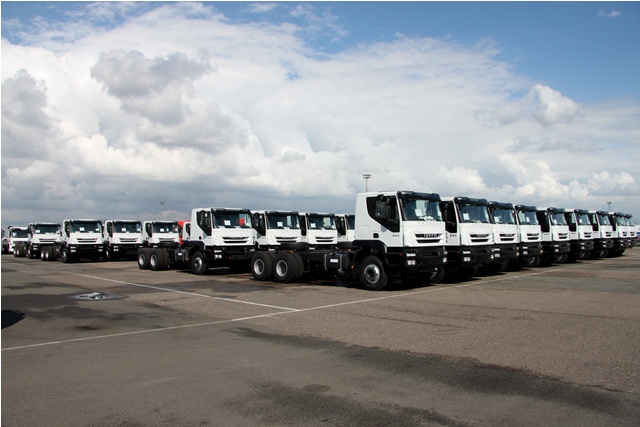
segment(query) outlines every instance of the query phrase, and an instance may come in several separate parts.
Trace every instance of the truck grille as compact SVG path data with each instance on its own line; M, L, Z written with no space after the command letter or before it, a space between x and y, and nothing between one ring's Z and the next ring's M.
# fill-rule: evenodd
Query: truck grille
M559 233L558 236L560 240L569 240L569 233Z
M490 234L470 234L471 241L475 243L484 243L489 242L489 240Z
M334 243L335 241L336 240L332 237L316 237L317 244L318 243Z
M136 243L138 239L136 238L122 238L120 239L121 243Z
M294 237L276 237L276 241L280 243L287 242L295 242L297 238L298 237L292 236Z
M528 233L526 234L527 240L532 241L538 241L540 238L540 234L538 233Z
M499 234L501 241L502 241L506 242L515 241L516 234Z
M422 244L428 244L439 243L441 239L442 234L436 233L431 234L423 233L420 234L416 233L415 235L417 243Z
M247 243L248 239L248 237L223 237L223 242L227 244L240 244Z
M79 238L77 239L78 243L84 244L89 243L95 243L97 242L97 238Z

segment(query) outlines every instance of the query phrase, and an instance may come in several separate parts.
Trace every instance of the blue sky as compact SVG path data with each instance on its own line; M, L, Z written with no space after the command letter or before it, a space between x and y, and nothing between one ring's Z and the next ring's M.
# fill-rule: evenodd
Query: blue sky
M373 173L370 189L410 189L530 204L603 209L611 199L613 209L640 215L640 43L640 2L247 2L177 3L2 2L2 226L38 214L41 220L58 220L69 216L186 217L192 204L327 211L351 211L355 194L363 188L362 172ZM193 180L216 184L193 188Z
M280 4L269 13L251 13L251 2L206 2L233 21L300 22L303 18L294 19L289 13L297 5L311 5L317 12L324 11L335 18L331 24L345 32L337 37L332 28L323 28L304 40L323 52L333 53L347 49L358 43L393 40L398 32L411 37L430 37L445 38L468 45L490 40L501 52L501 57L510 62L517 71L559 89L564 94L579 102L593 102L613 98L640 98L640 41L640 2L365 2L313 2L309 3L287 2L262 2L263 5ZM81 11L87 2L7 2L2 4L2 22L15 18L25 23L37 16L62 21L70 19L66 14L71 11ZM1 35L19 44L20 39L4 24ZM158 2L148 2L141 10L153 8Z

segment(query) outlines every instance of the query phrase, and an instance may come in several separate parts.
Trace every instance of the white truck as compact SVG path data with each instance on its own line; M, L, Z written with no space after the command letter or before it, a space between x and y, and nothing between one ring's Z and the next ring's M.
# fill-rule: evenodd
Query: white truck
M569 228L564 215L566 209L553 207L538 207L536 214L541 227L542 243L542 253L541 258L544 263L548 265L552 263L563 263L568 260L570 249L570 237Z
M59 250L60 259L64 264L82 259L89 259L93 261L99 261L104 255L104 249L103 226L101 221L97 219L65 219L62 224L62 241Z
M20 226L9 226L7 230L8 230L8 235L3 245L3 252L8 253L12 253L16 257L22 257L26 256L26 244L28 241L28 227Z
M494 262L487 267L490 273L498 273L506 269L509 264L515 264L518 260L520 252L519 250L520 238L514 207L511 203L507 203L492 201L488 202L489 215L491 222L494 241Z
M136 257L139 249L144 246L144 238L142 230L142 225L141 221L133 220L105 220L104 225L105 259L111 261L126 257Z
M299 212L299 221L301 229L303 242L308 243L310 249L328 249L337 246L338 238L338 233L336 227L335 214L331 213L303 212Z
M632 240L633 232L630 219L631 215L619 212L613 212L615 213L610 213L609 218L613 228L613 247L608 255L613 256L619 256L623 254L625 250L632 247Z
M244 209L209 207L192 209L191 219L184 227L183 236L188 236L173 252L174 261L190 267L194 274L203 275L211 268L226 267L235 272L246 271L250 258L249 252L254 251L256 242L256 232L252 226L251 211Z
M28 238L26 256L32 259L38 257L45 261L53 261L57 259L58 253L58 249L61 245L63 240L62 238L61 225L57 223L39 222L29 223L28 230Z
M607 257L612 249L614 244L613 239L613 229L608 212L604 211L589 210L589 218L593 228L593 233L594 249L591 254L590 258L594 259Z
M581 209L566 209L565 214L565 219L569 227L570 233L570 250L568 257L568 261L584 260L589 259L591 253L594 249L593 232L593 226L590 221L588 211Z
M409 191L365 192L357 195L355 214L355 235L351 249L342 250L331 247L316 249L287 251L277 250L271 271L254 268L254 264L264 262L263 252L256 252L251 261L251 273L256 280L267 280L271 278L283 283L297 281L305 275L339 278L358 278L362 287L368 290L379 290L387 286L391 277L396 277L407 283L438 283L443 277L446 260L444 252L444 240L445 230L439 207L440 198L438 194L421 193Z
M446 227L446 236L445 245L447 262L446 267L447 273L459 279L467 279L476 274L477 270L494 262L494 242L491 222L489 216L487 200L465 197L443 197L440 204Z
M542 246L542 236L541 227L537 215L537 207L525 205L516 205L515 207L518 230L520 238L519 251L520 253L518 266L531 268L536 267L541 264Z

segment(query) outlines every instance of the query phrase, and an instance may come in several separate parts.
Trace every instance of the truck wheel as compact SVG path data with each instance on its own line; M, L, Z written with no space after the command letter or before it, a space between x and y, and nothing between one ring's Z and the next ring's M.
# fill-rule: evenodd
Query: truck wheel
M299 276L294 279L296 281L300 279L301 279L305 272L305 267L304 262L300 254L293 252L291 254L296 261L298 265L298 275Z
M569 257L568 254L564 253L565 254L561 254L553 256L553 262L558 263L566 263Z
M150 250L149 261L149 269L153 271L157 271L161 270L164 263L164 258L162 254L160 249L154 248Z
M200 275L204 275L208 271L208 267L205 261L204 255L199 251L193 254L191 259L191 263L192 269L194 274Z
M291 253L284 252L279 254L275 257L273 269L273 273L274 279L278 282L283 283L287 283L296 280L299 274L298 264L297 260L293 257Z
M35 250L34 252L32 248L30 245L28 245L26 251L26 257L30 259L32 259L36 258Z
M538 256L532 256L534 257L524 258L521 264L525 267L532 268L539 266L541 262L541 258Z
M444 278L445 274L446 273L444 268L442 267L437 267L433 268L429 275L428 279L429 283L436 284L440 282Z
M368 255L360 265L359 272L359 279L362 286L368 290L379 290L385 287L388 282L388 277L385 271L382 263L378 257L373 255Z
M51 246L48 251L49 255L47 261L56 261L58 257L58 254L56 246Z
M68 248L66 247L62 249L61 257L61 261L64 263L68 263L71 262L71 255Z
M269 253L261 252L256 252L251 260L250 267L251 273L254 279L259 281L263 281L268 280L272 277L273 271L273 263L274 259L272 257Z
M138 255L138 260L137 258L139 269L145 270L149 268L149 266L150 250L147 248L143 248L139 250Z
M167 250L168 249L163 248L158 250L161 252L163 259L163 261L161 270L165 270L169 268L170 264L170 256Z

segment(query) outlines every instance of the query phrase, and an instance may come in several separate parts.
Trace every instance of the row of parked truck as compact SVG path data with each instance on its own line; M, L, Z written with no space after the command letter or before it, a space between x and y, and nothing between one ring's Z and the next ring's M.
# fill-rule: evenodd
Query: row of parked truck
M169 268L187 269L196 274L205 274L209 268L225 267L239 272L249 270L256 280L297 281L306 276L358 280L365 289L376 290L384 288L392 277L410 283L437 283L447 274L460 278L472 277L481 270L486 274L498 273L509 267L518 268L622 255L625 250L636 245L636 226L632 225L631 215L617 212L517 205L466 197L441 197L437 194L408 191L366 192L357 195L355 214L343 214L206 207L193 209L189 221L159 221L68 219L60 223L33 223L25 227L10 227L6 249L15 255L67 262L81 259L112 260L127 256L137 260L140 269L163 270Z

